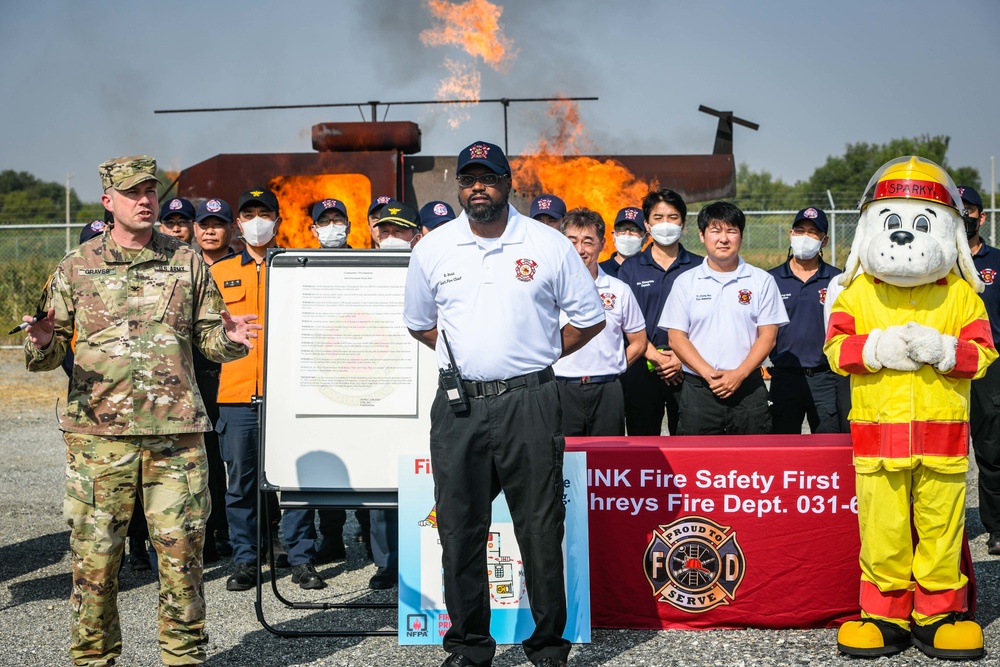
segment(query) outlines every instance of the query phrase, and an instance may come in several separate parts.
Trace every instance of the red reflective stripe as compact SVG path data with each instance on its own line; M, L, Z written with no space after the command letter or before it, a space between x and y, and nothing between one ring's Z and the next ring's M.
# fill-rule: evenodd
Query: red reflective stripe
M870 372L865 365L863 359L863 350L868 338L868 334L850 336L842 341L839 358L839 367L852 374L866 374Z
M826 338L829 340L835 336L843 334L848 335L852 335L856 334L856 329L855 318L851 315L842 311L832 311L830 317Z
M962 457L968 456L968 422L932 422L915 421L900 423L879 423L851 422L851 430L855 456L860 457L897 459L921 456Z
M916 590L913 601L914 611L927 616L932 616L952 612L964 612L968 610L968 587L964 586L956 590L952 589L939 591L928 591L918 584Z
M860 599L861 609L868 614L882 618L909 619L913 610L914 598L914 591L906 590L880 591L874 583L863 579L861 585L861 592Z
M956 347L956 366L946 374L951 377L962 378L973 378L978 370L980 352L978 347L972 343L964 340L959 340Z
M878 182L875 189L873 200L885 198L916 198L940 202L953 207L952 197L946 188L937 182L911 179L889 179Z

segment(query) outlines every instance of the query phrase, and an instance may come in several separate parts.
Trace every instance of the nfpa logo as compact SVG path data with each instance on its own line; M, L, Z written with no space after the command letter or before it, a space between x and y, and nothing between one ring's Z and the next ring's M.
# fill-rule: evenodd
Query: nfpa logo
M721 605L729 605L745 574L745 557L737 541L735 532L704 517L688 516L666 525L659 525L654 532L644 555L643 567L647 578L657 599L689 613L703 613Z
M427 620L427 615L423 614L408 614L406 620L406 637L428 637Z

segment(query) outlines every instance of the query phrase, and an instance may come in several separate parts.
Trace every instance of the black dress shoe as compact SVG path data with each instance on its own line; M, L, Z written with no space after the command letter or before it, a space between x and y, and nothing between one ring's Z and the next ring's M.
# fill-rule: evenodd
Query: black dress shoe
M312 564L304 564L292 566L292 582L299 585L301 589L313 590L325 588L326 584L317 572Z
M232 591L244 591L255 587L257 579L257 566L251 563L237 563L233 574L227 579L226 586L227 590Z
M987 542L987 547L989 555L1000 555L1000 531L994 531L989 534Z
M451 653L445 660L440 667L491 667L493 661L489 661L484 663L478 663L463 655L456 653Z
M535 663L536 667L566 667L568 663L564 660L558 658L552 657L545 657Z
M369 580L369 588L375 590L386 590L392 588L398 584L398 571L396 568L380 567L374 576Z

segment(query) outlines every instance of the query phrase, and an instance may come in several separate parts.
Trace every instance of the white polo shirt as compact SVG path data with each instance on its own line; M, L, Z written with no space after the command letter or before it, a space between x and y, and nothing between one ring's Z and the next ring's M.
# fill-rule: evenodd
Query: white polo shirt
M752 345L758 338L757 327L764 325L784 325L789 321L778 289L772 276L765 271L746 263L740 257L737 269L732 272L719 274L710 269L707 261L678 277L669 296L658 324L658 328L684 331L696 349L709 365L718 370L736 369L746 358ZM696 373L684 365L684 372Z
M421 239L412 252L405 284L404 323L409 330L425 331L435 327L446 332L461 375L466 379L483 381L505 379L548 368L558 359L562 351L559 314L563 310L572 324L583 329L605 320L605 311L593 279L571 243L560 232L525 217L509 205L507 227L499 239L483 239L472 234L466 213ZM448 356L440 337L436 355L440 368L448 366Z
M624 335L644 330L645 320L631 289L623 282L610 276L598 267L598 273L595 283L606 314L606 326L599 334L579 350L558 360L554 365L555 375L562 377L577 377L621 374L627 369ZM561 325L569 320L561 313L560 319Z

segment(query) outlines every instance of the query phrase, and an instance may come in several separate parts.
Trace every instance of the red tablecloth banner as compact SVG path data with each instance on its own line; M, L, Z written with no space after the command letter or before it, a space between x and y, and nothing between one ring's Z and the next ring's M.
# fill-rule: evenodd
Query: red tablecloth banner
M567 450L587 451L592 623L594 627L652 629L675 628L809 628L834 626L859 614L859 538L850 435L581 438L567 438Z

